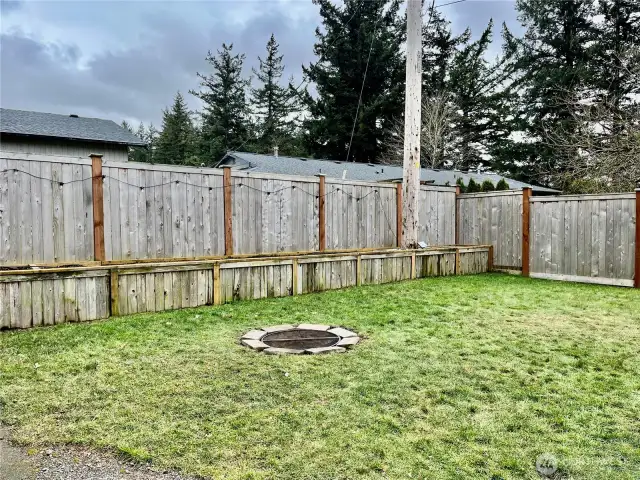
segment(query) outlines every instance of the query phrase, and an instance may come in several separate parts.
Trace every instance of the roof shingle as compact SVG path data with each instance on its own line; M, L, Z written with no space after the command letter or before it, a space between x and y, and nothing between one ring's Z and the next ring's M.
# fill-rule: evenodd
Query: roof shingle
M146 145L142 140L117 124L110 120L96 118L76 117L65 115L0 108L0 133L9 134L49 137L83 140L132 145Z
M356 180L373 182L390 181L402 179L403 170L400 166L312 159L293 157L266 155L238 152L230 152L219 164L224 164L226 159L232 157L247 165L246 170L265 173L311 176L322 174L332 178L342 178L348 180ZM431 183L442 186L446 185L455 186L458 178L462 178L466 185L472 177L478 184L488 179L495 184L504 177L511 189L518 190L528 186L538 193L558 193L559 191L545 187L532 185L491 173L484 173L466 172L455 170L438 170L421 168L421 181Z

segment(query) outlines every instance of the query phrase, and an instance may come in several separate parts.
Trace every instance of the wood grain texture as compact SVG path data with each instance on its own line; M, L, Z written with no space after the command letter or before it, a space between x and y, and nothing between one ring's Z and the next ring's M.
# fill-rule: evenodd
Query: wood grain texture
M636 227L635 230L635 246L634 244L635 256L634 268L633 279L634 277L633 286L636 288L640 288L640 189L636 189L636 199L635 212L633 212L633 217L635 220Z
M38 263L86 261L93 259L93 215L91 201L91 163L88 159L67 164L56 162L25 160L13 158L0 158L0 169L8 171L0 177L0 265L20 265Z
M319 251L326 251L326 186L324 174L319 177L318 211L319 219Z
M103 189L102 166L102 155L95 154L91 154L92 168L92 195L93 217L94 254L94 259L98 261L106 261L104 224Z
M194 307L240 300L276 297L350 287L359 284L378 284L424 277L451 275L455 273L456 250L460 258L462 274L487 272L489 246L410 251L376 251L357 254L304 255L291 258L260 258L240 260L233 259L194 262L142 264L75 268L74 267L17 273L3 272L0 276L0 328L25 328L139 313Z
M523 188L522 193L522 253L521 257L522 259L522 275L526 277L529 276L530 266L530 201L532 189L530 188ZM547 222L550 219L546 218Z
M224 170L223 184L224 188L224 243L225 247L224 251L226 256L233 255L233 213L232 192L231 169L230 167L225 167Z
M635 230L636 200L627 194L599 196L558 196L552 201L531 201L531 274L539 278L550 278L563 280L584 282L586 278L594 279L594 283L627 285L635 277L634 259L636 247ZM621 280L617 284L612 280Z
M468 245L473 244L491 244L494 248L494 265L522 268L522 192L506 191L504 192L497 192L473 194L462 194L457 197L457 212L458 240L456 244Z

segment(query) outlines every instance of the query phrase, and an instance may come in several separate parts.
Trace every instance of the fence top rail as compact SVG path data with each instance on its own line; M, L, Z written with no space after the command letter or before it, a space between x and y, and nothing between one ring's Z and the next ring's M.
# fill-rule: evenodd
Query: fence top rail
M132 271L152 271L159 268L192 269L204 269L211 268L215 265L232 264L241 264L249 262L259 264L280 263L292 260L307 259L311 262L319 259L339 259L344 257L355 258L359 256L365 259L376 255L380 255L392 257L401 256L454 253L458 251L465 253L477 251L488 251L490 245L474 245L472 246L434 246L423 249L374 248L369 249L317 252L282 254L245 255L216 258L197 258L177 261L170 259L144 261L128 263L122 263L108 262L102 265L72 266L57 266L53 263L50 267L30 268L26 264L20 268L13 268L0 271L0 279L19 276L35 276L50 273L68 273L107 272L112 271L122 273Z
M319 183L319 177L307 176L302 176L286 174L277 174L261 172L257 172L242 170L232 169L231 174L232 178L250 178L270 180L290 181L312 183ZM222 172L222 168L218 170Z
M0 159L5 160L33 161L68 164L91 166L92 162L89 157L67 156L61 156L43 155L26 153L1 151L0 154Z
M470 199L487 197L504 196L522 196L522 190L506 190L504 191L481 192L477 193L467 193L458 195L458 199Z
M224 172L220 169L201 167L178 165L156 164L152 164L133 162L102 161L103 168L131 169L132 170L145 170L192 174L213 175L222 176Z
M574 201L608 200L616 200L635 199L635 193L631 192L631 193L601 194L568 195L551 196L533 197L530 198L530 202L551 202Z

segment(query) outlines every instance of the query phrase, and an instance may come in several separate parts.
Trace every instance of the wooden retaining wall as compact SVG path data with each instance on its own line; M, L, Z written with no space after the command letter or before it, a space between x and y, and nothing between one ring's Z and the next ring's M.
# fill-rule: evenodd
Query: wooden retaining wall
M243 300L288 296L360 285L377 284L433 276L482 273L490 270L490 246L474 246L470 247L447 247L422 250L390 250L270 257L236 258L182 262L146 263L85 267L0 271L0 328L25 328L79 321L85 321L143 312L154 312Z

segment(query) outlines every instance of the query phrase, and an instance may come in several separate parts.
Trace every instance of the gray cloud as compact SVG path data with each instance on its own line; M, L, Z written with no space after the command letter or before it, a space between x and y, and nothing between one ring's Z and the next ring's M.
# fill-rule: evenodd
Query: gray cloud
M314 31L320 20L316 6L293 1L183 3L179 4L139 2L125 5L118 3L85 3L75 10L76 3L28 4L2 1L3 17L12 21L3 21L0 58L0 101L3 107L105 117L119 122L123 119L159 123L162 109L170 103L176 91L181 90L193 108L199 107L197 99L187 94L189 89L198 87L197 71L208 72L209 67L204 60L207 50L217 51L223 42L234 43L234 50L246 54L245 73L249 75L259 56L264 56L265 45L272 31L280 44L286 66L285 80L292 74L300 81L301 65L313 60ZM513 4L502 2L467 2L448 7L455 27L468 24L479 33L486 25L490 11L498 23L513 16Z
M0 14L8 14L21 8L23 3L21 0L0 0Z

